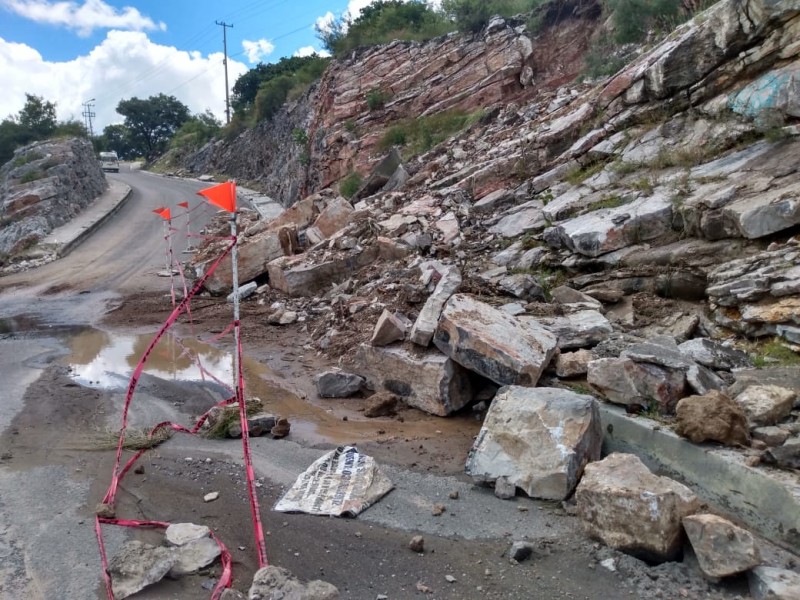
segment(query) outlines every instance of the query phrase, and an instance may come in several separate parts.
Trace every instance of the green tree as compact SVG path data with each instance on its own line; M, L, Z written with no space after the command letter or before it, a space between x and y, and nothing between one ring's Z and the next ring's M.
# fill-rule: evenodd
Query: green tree
M120 101L116 109L117 113L126 118L124 123L128 130L133 152L151 159L163 153L172 137L182 124L190 118L190 110L174 96L168 96L162 93L145 99L132 98Z
M170 143L170 148L198 148L217 135L221 129L221 122L208 110L202 113L193 116L188 120L184 122L175 134Z
M52 136L61 138L68 137L84 137L88 139L89 135L85 125L79 121L72 119L73 120L59 122L52 134Z
M14 150L28 141L28 133L21 125L11 118L5 118L0 124L0 165L10 160L13 156Z
M643 41L651 29L663 31L670 31L679 23L690 15L683 10L683 3L679 0L604 0L604 6L611 15L614 28L614 41L619 44L636 43Z
M36 140L47 139L55 130L57 125L56 114L56 107L55 103L44 100L42 97L25 93L26 99L25 104L18 114L17 121L23 128L29 132L31 139Z
M101 136L97 136L95 147L97 151L107 150L116 152L120 158L127 159L135 158L138 156L130 137L130 133L127 127L122 124L113 124L105 127Z
M276 63L265 64L260 63L239 77L232 88L231 104L236 112L243 112L248 110L253 106L260 86L265 82L283 75L292 75L317 63L327 64L326 60L318 56L308 56L304 57L283 57Z

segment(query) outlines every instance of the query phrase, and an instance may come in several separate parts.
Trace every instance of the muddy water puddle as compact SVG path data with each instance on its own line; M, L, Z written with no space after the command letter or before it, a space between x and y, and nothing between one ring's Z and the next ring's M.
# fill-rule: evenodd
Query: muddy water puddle
M366 419L359 411L365 400L358 398L333 401L301 398L293 390L292 383L267 366L245 356L243 360L246 397L259 397L263 401L266 411L288 417L292 426L290 438L310 444L342 444L401 438L440 438L464 433L465 428L476 433L479 427L468 416L444 419L408 410L403 421L391 419ZM154 337L152 333L145 334L119 333L89 328L68 337L69 354L63 361L69 366L71 378L82 386L119 392L126 390L132 373ZM232 387L232 355L228 351L193 338L181 338L166 334L159 340L145 363L144 373L167 381L184 382L204 382L213 387Z

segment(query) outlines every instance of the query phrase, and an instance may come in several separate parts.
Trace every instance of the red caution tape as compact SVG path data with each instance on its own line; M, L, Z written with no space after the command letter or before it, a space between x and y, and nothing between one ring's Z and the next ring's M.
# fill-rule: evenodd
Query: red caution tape
M235 237L226 237L231 243L188 292L184 281L184 298L174 309L148 346L132 373L127 391L122 414L122 423L115 458L111 482L103 498L103 503L113 506L120 483L124 476L147 450L139 450L122 466L122 453L128 421L128 415L134 392L147 360L161 338L185 311L189 313L190 301L199 291L221 262L233 249L237 241ZM236 401L239 405L243 452L254 530L260 568L268 565L266 546L255 487L255 478L249 442L249 431L245 404L241 341L239 334L240 321L236 320L232 325L238 341L236 350L237 356L236 390L233 396L214 406L224 406ZM108 561L102 534L102 524L130 527L146 527L167 528L171 523L158 521L143 521L98 517L95 521L95 530L100 552L108 599L114 600L111 577L108 572ZM211 535L220 548L223 569L218 582L212 593L211 600L219 600L224 590L230 586L232 578L231 555L225 546L212 532ZM208 418L213 407L198 419L192 428L170 422L158 423L147 435L151 439L160 429L168 428L181 433L196 434ZM210 374L201 367L201 373Z

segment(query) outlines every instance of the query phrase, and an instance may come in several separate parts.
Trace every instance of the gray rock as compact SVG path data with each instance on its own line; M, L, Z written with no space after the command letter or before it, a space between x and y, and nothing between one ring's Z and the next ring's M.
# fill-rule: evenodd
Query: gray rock
M362 344L357 350L352 367L369 381L371 388L387 390L399 396L409 405L429 413L441 416L445 416L464 407L472 401L474 396L467 371L458 364L435 350L422 353L414 353L400 347L374 347L368 344Z
M777 465L779 467L787 469L796 469L800 468L800 437L793 437L788 439L781 445L767 450L762 458L765 462Z
M169 577L174 578L189 574L195 573L201 569L213 563L221 555L221 550L218 544L211 537L207 536L202 538L191 541L176 548L176 552L177 560L168 573Z
M364 378L358 375L338 370L331 370L322 373L315 376L314 380L317 388L318 395L323 398L346 398L352 396L360 391L365 381Z
M760 564L761 557L753 536L749 532L718 516L709 514L698 514L684 517L682 523L704 573L710 577L724 577L744 572Z
M687 487L669 478L656 476L634 455L613 453L601 461L588 464L576 492L578 513L589 535L616 549L643 559L658 562L673 559L680 551L683 538L682 519L698 511L701 504L695 494Z
M616 208L602 209L566 221L556 226L546 238L552 246L566 248L574 252L587 256L594 257L660 237L670 230L672 225L672 200L665 194L642 198Z
M565 286L559 286L552 289L550 293L551 300L560 304L586 304L594 306L599 310L603 307L602 303L588 295L578 290Z
M774 426L767 426L765 427L756 427L751 432L753 438L762 441L768 446L773 447L782 445L788 438L790 434L790 432L783 428Z
M243 285L238 288L238 296L240 300L244 299L250 296L255 292L259 285L253 281L247 283ZM228 303L233 303L235 298L233 292L226 297Z
M715 390L721 390L727 387L725 381L712 371L701 365L696 364L689 367L686 372L686 380L689 387L697 394L703 395Z
M517 316L525 313L526 309L521 304L517 303L511 303L500 306L499 309L512 316Z
M670 369L679 369L685 371L695 364L693 360L680 353L677 345L666 345L658 343L647 342L630 345L620 356L627 358L640 363L648 363L661 366Z
M678 347L681 353L702 365L709 368L730 370L734 368L741 368L751 366L751 361L746 353L726 346L708 338L696 338L682 343Z
M224 590L220 597L220 600L248 600L246 595L239 591L232 588L227 588L229 589Z
M411 325L410 321L403 315L399 313L392 313L384 309L374 329L370 344L377 346L382 346L387 345L395 341L400 341L404 339L406 332L410 329Z
M529 231L542 231L546 226L546 221L541 209L537 207L533 207L525 208L517 207L516 211L501 218L498 223L489 228L489 233L495 234L507 238L513 238Z
M151 585L163 579L178 560L176 553L170 548L150 545L134 540L125 543L117 554L109 561L109 572L112 582L112 588L115 598L122 600Z
M558 500L563 500L572 493L587 463L600 457L602 438L598 406L593 397L555 388L530 388L510 386L501 389L493 401L467 459L465 472L480 482L493 481L503 477L531 497Z
M555 363L556 375L560 378L567 378L574 377L586 374L588 368L588 364L595 358L593 353L590 350L582 349L577 351L561 353L556 357Z
M480 199L472 206L472 210L477 214L492 214L499 208L507 205L513 203L515 198L512 190L504 189L500 189L486 195Z
M489 305L462 294L451 296L444 309L433 342L443 353L470 370L480 374L499 384L535 385L544 369L550 361L556 348L556 337L534 322L517 319Z
M558 348L562 350L594 346L608 337L613 331L612 325L602 314L595 310L582 310L577 312L562 316L550 317L522 317L523 321L534 320L545 329L554 334L558 340Z
M247 417L248 431L250 437L258 437L270 432L272 428L276 425L279 417L269 413L261 412ZM230 424L227 433L228 437L235 438L241 438L242 434L242 428L238 419Z
M765 386L750 386L735 398L736 402L742 407L747 416L751 426L762 426L773 425L790 414L797 394L792 390L774 385Z
M796 572L778 568L763 566L757 566L748 573L749 587L753 600L797 600L800 596L800 575Z
M679 400L686 395L686 374L680 369L669 369L649 363L640 363L627 358L608 358L591 361L588 366L587 375L587 382L611 402L624 405L638 405L649 408L656 407L663 414L671 414Z
M182 546L190 542L209 536L210 530L207 526L188 523L173 523L165 530L165 538L168 544L174 546Z
M499 476L494 483L494 495L499 498L507 500L516 497L516 485L513 483L505 476Z
M426 271L434 271L440 278L433 292L428 298L411 330L410 339L413 343L426 347L430 344L443 308L448 300L457 290L461 284L461 274L456 266L445 266L432 261L419 266L424 275Z
M270 566L259 569L256 573L249 591L248 600L337 600L340 596L338 589L330 584L316 579L304 585L287 570L277 566Z
M498 282L498 286L504 291L518 298L530 301L537 300L544 300L544 291L538 279L530 275L517 273L503 277Z
M524 541L515 541L509 550L509 557L517 562L521 562L527 560L532 555L534 547L531 543Z
M774 385L791 389L800 389L800 370L795 367L771 367L773 368L751 369L743 369L734 372L735 382L727 392L733 397L737 396L751 386L770 385Z

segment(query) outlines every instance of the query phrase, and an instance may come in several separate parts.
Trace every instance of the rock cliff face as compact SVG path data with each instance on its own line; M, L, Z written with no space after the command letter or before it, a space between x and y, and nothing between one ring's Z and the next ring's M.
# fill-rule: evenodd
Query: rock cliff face
M107 182L89 141L81 138L33 143L16 151L13 159L0 168L0 255L11 256L34 244L52 230L68 221L107 188Z
M208 144L185 165L193 174L216 170L249 182L256 181L263 191L286 206L307 194L329 187L352 172L365 176L386 155L376 147L387 130L399 121L450 111L470 112L544 95L578 76L598 12L590 1L578 16L566 11L562 21L532 41L523 24L494 19L482 33L467 37L454 34L425 43L399 42L355 52L349 59L334 61L322 78L303 99L291 103L272 119L245 133L230 143L219 142ZM305 132L307 140L299 143L291 134L297 130ZM372 93L381 99L370 103Z

